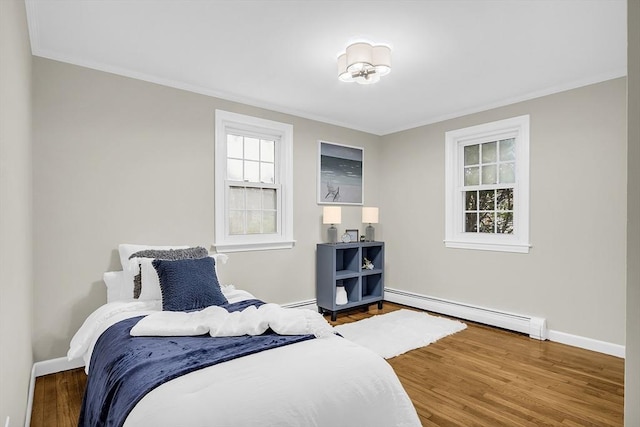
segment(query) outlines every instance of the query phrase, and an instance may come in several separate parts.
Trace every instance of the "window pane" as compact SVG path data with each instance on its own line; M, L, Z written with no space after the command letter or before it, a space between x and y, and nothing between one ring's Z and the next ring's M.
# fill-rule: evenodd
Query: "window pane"
M499 169L500 179L500 183L515 183L515 163L501 163Z
M515 160L515 138L503 140L500 141L500 161L508 161Z
M486 211L491 210L491 211L495 210L494 196L495 190L485 190L483 191L479 191L479 202L480 210L484 210Z
M477 220L478 214L476 213L466 213L465 216L465 232L477 232Z
M228 134L227 137L227 157L238 158L243 158L243 139L241 136Z
M259 162L253 161L244 161L244 180L251 182L259 182Z
M234 209L243 210L245 206L244 191L246 190L242 187L230 187L229 194L229 208Z
M259 234L261 231L261 217L262 219L261 211L247 211L247 234Z
M260 145L258 139L254 138L245 137L244 142L244 158L248 160L256 160L256 161L260 159Z
M488 212L486 213L481 213L480 216L479 232L484 233L494 233L494 212Z
M497 181L497 175L496 171L497 171L496 165L489 165L487 166L482 166L482 184L495 184Z
M465 186L472 185L479 185L479 168L477 167L466 167L464 170L464 184Z
M261 149L260 160L267 162L274 162L275 156L275 142L272 140L261 140Z
M229 234L234 235L240 234L244 234L244 211L229 211Z
M242 160L228 159L227 162L227 179L234 181L243 181L243 164Z
M504 211L509 210L513 210L513 189L501 189L497 190L496 189L497 210L501 210Z
M479 164L479 145L474 145L464 146L464 165L472 165Z
M251 209L258 210L262 209L262 200L261 202L262 194L262 190L258 188L246 188L247 196L247 209Z
M274 183L274 164L272 163L261 163L261 171L260 169L261 178L260 182L267 183Z
M505 234L513 234L513 212L503 212L501 213L497 213L496 229L496 233Z
M262 189L263 201L263 209L271 209L275 210L276 208L276 204L277 200L276 195L276 190L274 189Z
M477 210L477 191L471 191L469 192L465 192L465 210Z
M276 213L273 211L263 211L263 233L275 233L277 232L276 221Z
M482 144L482 163L489 163L496 162L497 158L496 152L497 146L496 142L491 142L489 143Z

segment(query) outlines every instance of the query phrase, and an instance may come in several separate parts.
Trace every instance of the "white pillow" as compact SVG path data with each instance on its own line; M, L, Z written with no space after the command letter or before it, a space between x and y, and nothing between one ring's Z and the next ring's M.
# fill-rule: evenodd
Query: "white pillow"
M220 253L215 253L217 254L211 254L210 257L214 258L215 262L215 266L216 272L217 274L218 267L220 263L225 264L227 263L228 259L228 255Z
M107 288L107 303L118 301L128 301L133 300L133 285L132 283L130 289L126 289L125 275L123 271L114 271L110 272L106 272L102 275Z
M162 297L161 289L158 275L152 263L154 259L148 258L138 258L137 261L140 265L141 281L141 292L138 300L160 300Z
M188 312L161 311L149 315L140 320L130 331L130 336L195 336L202 335L208 332L209 328L204 321L204 317L201 311L197 312ZM215 307L222 311L227 312L223 308Z

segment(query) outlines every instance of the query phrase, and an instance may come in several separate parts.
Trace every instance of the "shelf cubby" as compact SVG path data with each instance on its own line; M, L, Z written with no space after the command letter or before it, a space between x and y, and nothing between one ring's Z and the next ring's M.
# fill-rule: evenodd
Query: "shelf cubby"
M361 292L362 300L367 300L371 298L376 298L383 293L383 289L382 272L379 273L362 276L361 281Z

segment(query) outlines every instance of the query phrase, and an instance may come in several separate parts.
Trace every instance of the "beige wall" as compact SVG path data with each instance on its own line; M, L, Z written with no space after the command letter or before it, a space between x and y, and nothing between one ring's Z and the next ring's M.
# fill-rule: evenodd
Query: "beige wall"
M383 137L382 152L381 218L387 238L387 286L464 303L547 318L549 329L622 345L625 341L626 173L626 79L618 79L390 135ZM525 114L530 114L531 242L533 246L529 254L519 254L444 248L444 135L447 131Z
M640 100L640 2L636 0L628 0L628 135L628 158L627 251L627 304L625 378L625 426L630 427L640 426L640 167Z
M86 316L106 299L101 272L120 268L115 249L118 243L183 243L210 246L213 241L213 113L218 108L294 124L295 226L296 247L292 250L253 252L233 255L221 272L221 280L250 290L262 299L284 303L314 298L314 245L323 239L325 230L315 196L317 140L321 139L365 147L366 168L365 172L366 204L381 206L381 224L376 228L379 239L387 235L387 286L487 307L545 317L551 329L623 345L625 306L625 219L626 187L625 80L620 79L379 138L368 134L43 59L34 60L35 110L34 171L35 259L35 311L34 348L36 360L64 355L70 338ZM523 114L531 114L531 254L525 255L445 249L442 242L444 230L444 131ZM342 228L360 228L358 207L344 208ZM487 266L515 279L498 282L476 273ZM609 218L608 223L599 227L594 218Z
M24 421L30 372L33 361L31 342L32 314L32 217L31 190L31 57L27 27L24 0L1 0L0 5L0 424L5 425L6 419L10 416L12 426L24 425Z
M34 162L35 304L34 349L36 361L64 355L70 338L86 316L105 300L102 272L120 268L115 250L118 243L179 243L210 246L213 241L213 122L216 108L294 124L295 249L234 254L221 271L221 280L248 289L262 299L284 303L314 298L314 249L326 230L321 224L321 207L316 204L317 139L365 147L365 203L380 206L381 223L376 228L378 237L387 241L387 286L501 310L546 317L552 330L625 345L626 151L625 79L619 79L378 138L372 135L44 59L34 59ZM444 131L523 114L531 114L531 253L527 255L444 249ZM362 228L357 207L344 208L342 228ZM514 280L496 280L478 273L487 268Z
M317 139L365 147L365 201L373 204L378 202L378 137L338 127L44 59L34 59L34 124L35 308L34 349L36 361L65 355L71 337L86 317L107 298L101 274L106 270L120 270L116 249L119 243L176 244L196 244L211 248L214 238L214 109L221 109L294 124L294 236L297 241L294 249L233 254L220 271L221 280L249 290L261 299L283 303L312 299L315 293L315 244L323 239L325 227L321 223L321 208L316 203ZM361 228L358 207L344 207L341 228Z

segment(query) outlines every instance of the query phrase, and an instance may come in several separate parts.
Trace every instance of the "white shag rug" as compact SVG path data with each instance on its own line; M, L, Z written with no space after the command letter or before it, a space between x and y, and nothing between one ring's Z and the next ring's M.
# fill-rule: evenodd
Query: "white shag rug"
M350 323L334 327L343 337L370 349L386 359L394 357L413 349L425 346L444 337L465 329L467 325L461 322L440 317L432 316L426 313L403 309L399 310Z

